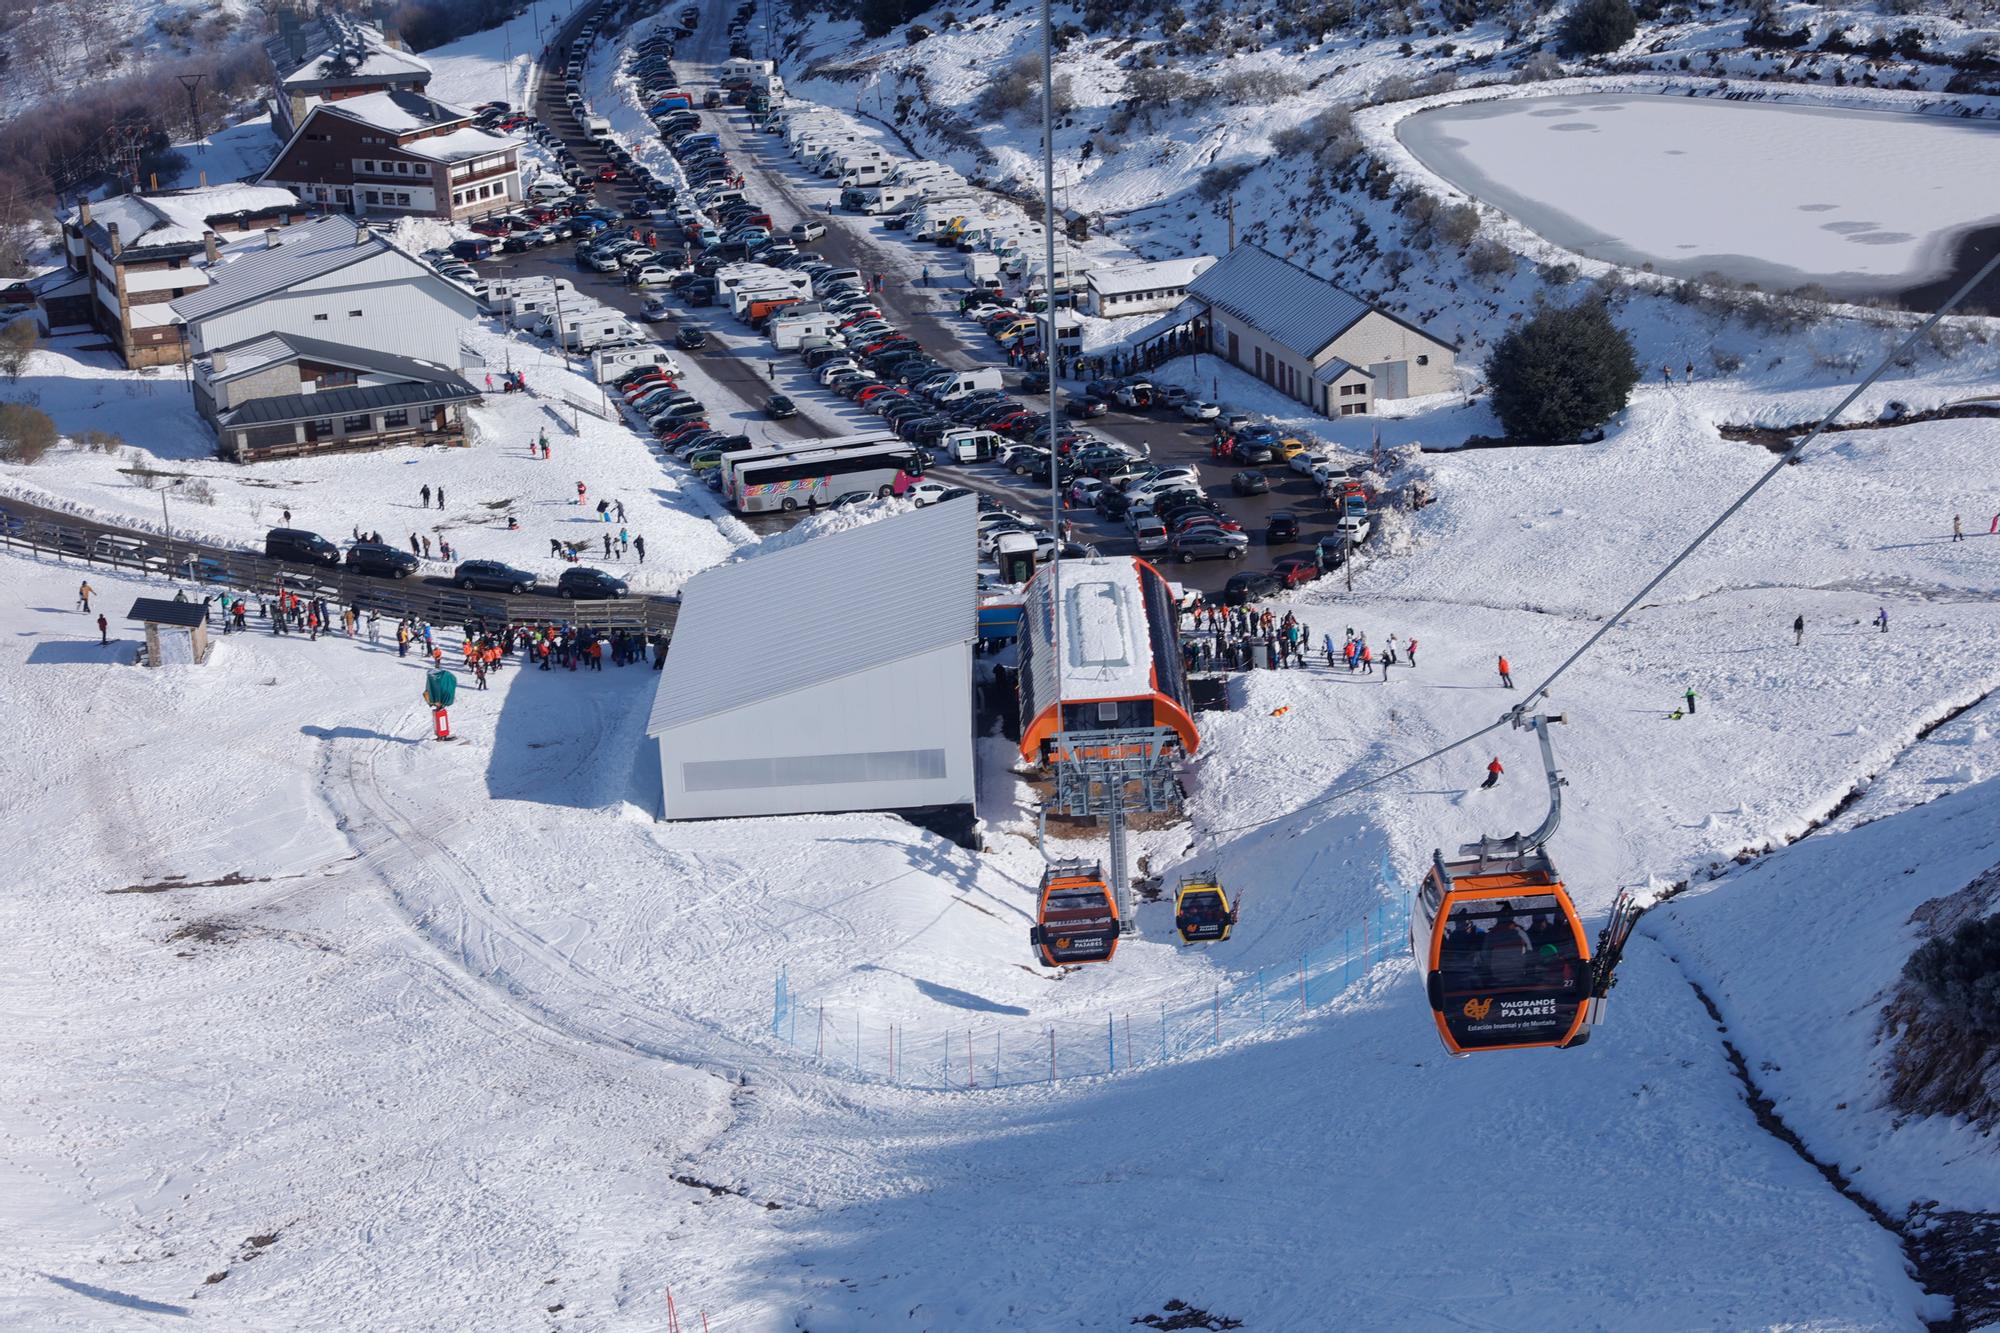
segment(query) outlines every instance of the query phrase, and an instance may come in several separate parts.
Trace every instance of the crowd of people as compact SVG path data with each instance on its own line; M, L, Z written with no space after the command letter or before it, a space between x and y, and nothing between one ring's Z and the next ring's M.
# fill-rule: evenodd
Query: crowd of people
M1238 671L1259 668L1307 669L1315 649L1311 627L1288 609L1281 615L1268 608L1216 604L1197 594L1178 608L1184 663L1190 672ZM1387 684L1391 667L1416 668L1418 641L1391 634L1379 649L1365 632L1348 627L1338 642L1329 630L1321 635L1317 650L1323 657L1325 669L1378 677Z

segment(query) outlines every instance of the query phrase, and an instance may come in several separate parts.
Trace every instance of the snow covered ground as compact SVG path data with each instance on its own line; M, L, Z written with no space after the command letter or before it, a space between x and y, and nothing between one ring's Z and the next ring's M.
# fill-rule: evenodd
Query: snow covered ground
M734 521L716 522L716 500L617 418L600 418L608 399L572 359L568 369L542 340L481 327L466 335L468 344L485 358L496 385L507 368L523 371L534 395L491 394L470 410L474 439L466 449L398 449L277 461L248 467L215 459L213 434L200 421L182 379L171 371L133 372L119 368L109 353L69 350L74 338L37 352L19 384L72 438L92 429L116 435L124 444L105 449L61 448L34 465L0 464L0 487L21 498L158 532L163 529L256 550L268 528L289 522L343 542L359 527L404 546L412 533L450 542L459 558L498 558L554 579L566 563L549 555L551 539L596 543L622 526L600 522L594 506L599 498L625 504L629 533L647 538L647 560L589 558L645 590L671 591L696 572L728 557L750 534ZM155 490L139 484L133 469L169 474L178 484ZM423 509L418 489L443 487L447 507ZM551 460L529 457L527 444L546 434ZM208 502L189 499L188 484L206 487ZM579 480L587 486L587 506L575 504ZM441 555L426 571L447 572ZM483 371L467 376L483 388Z

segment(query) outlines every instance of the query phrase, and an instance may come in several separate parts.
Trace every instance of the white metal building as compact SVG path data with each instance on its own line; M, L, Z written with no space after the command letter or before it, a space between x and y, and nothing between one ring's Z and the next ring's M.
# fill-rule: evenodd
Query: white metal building
M975 794L973 644L978 632L976 502L966 496L701 573L687 584L647 728L658 749L662 780L661 817L670 820L972 805Z
M1109 318L1171 310L1187 297L1190 283L1218 261L1211 255L1196 256L1146 263L1126 264L1091 270L1086 276L1086 289L1080 302L1086 314Z

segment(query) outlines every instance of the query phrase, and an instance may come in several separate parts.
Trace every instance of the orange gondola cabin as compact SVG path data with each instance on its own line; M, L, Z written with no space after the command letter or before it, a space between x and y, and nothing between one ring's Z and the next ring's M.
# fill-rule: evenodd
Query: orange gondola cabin
M1426 980L1426 993L1442 1042L1453 1056L1487 1051L1583 1045L1590 1037L1591 962L1588 939L1559 875L1545 851L1518 838L1484 840L1461 849L1461 858L1449 861L1436 852L1411 914L1411 951Z
M1105 881L1101 867L1081 861L1052 864L1044 873L1040 886L1036 925L1030 928L1030 940L1042 962L1051 967L1110 961L1116 953L1121 925L1114 897Z

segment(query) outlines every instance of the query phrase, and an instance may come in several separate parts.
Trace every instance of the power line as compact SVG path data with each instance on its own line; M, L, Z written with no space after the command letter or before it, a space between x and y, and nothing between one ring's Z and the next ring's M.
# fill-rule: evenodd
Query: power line
M1552 684L1576 663L1787 466L1791 464L1903 354L2000 267L2000 254L1995 254L1949 298L1880 359L1874 368L1803 437L1791 446L1733 502L1546 677L1523 696L1522 701L1495 722L1403 765L1357 782L1285 812L1244 825L1206 832L1203 836L1217 838L1260 828L1353 796L1462 747L1502 727L1519 725L1535 701L1545 695Z

